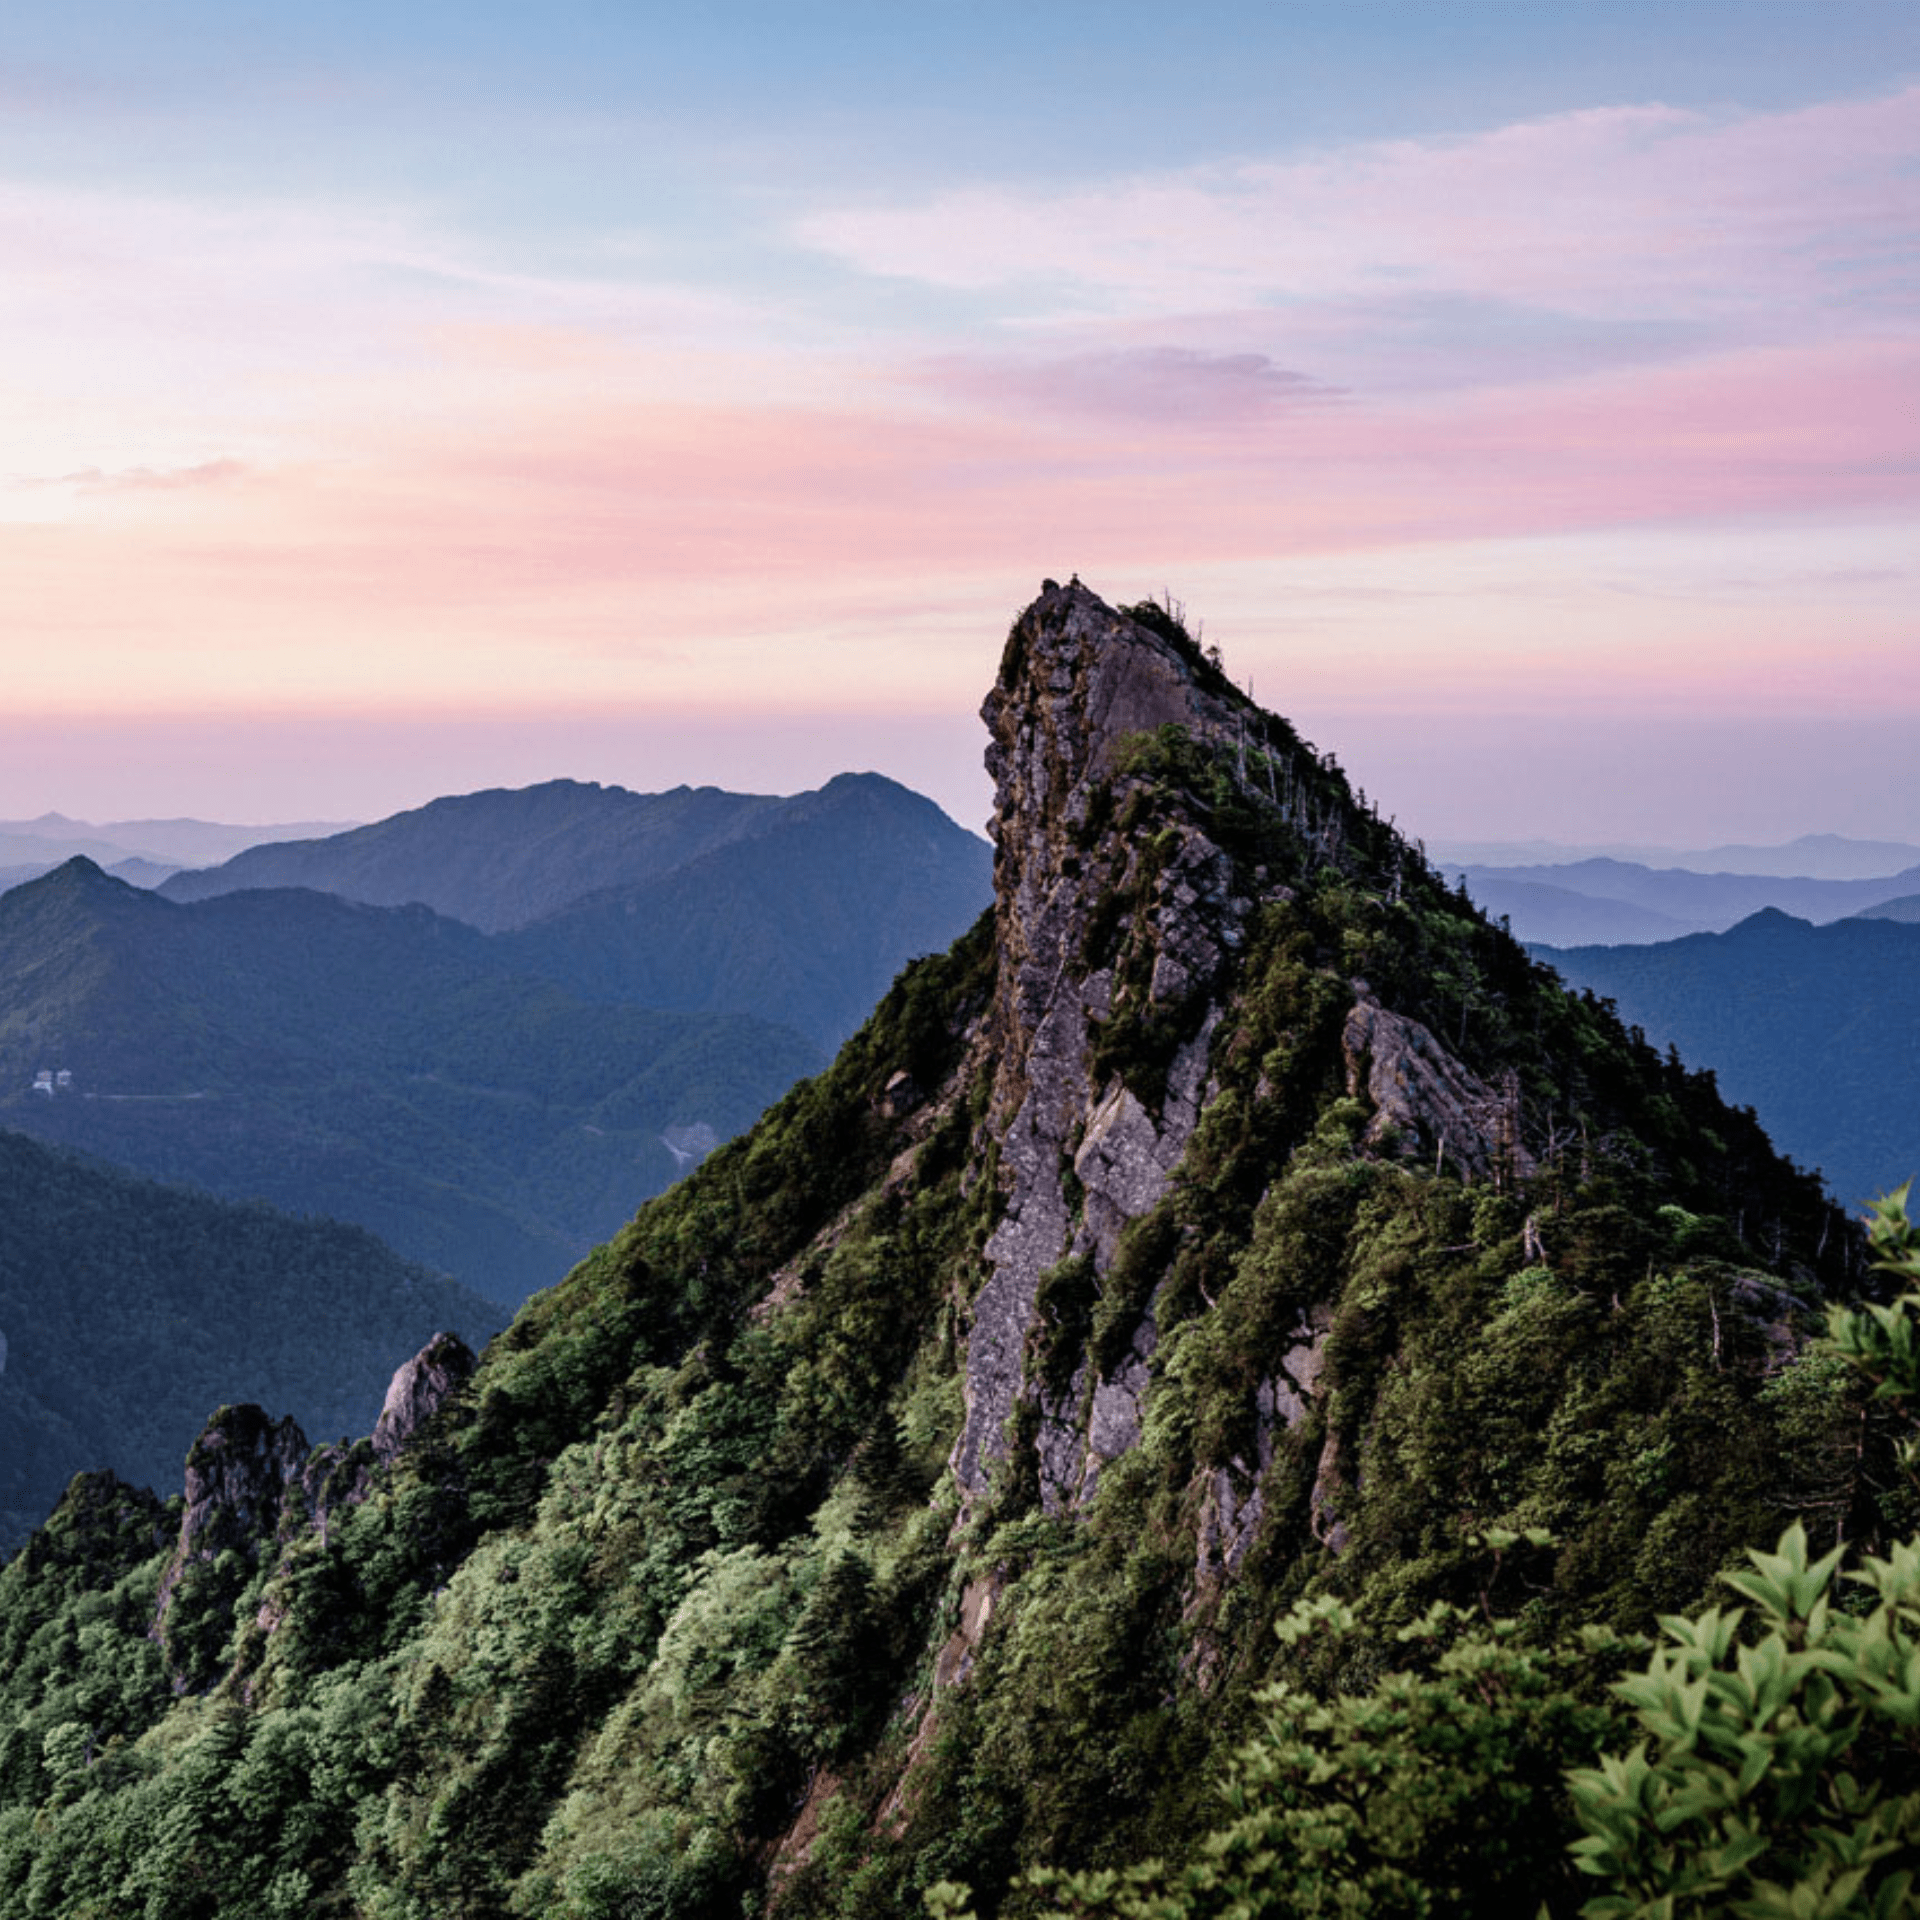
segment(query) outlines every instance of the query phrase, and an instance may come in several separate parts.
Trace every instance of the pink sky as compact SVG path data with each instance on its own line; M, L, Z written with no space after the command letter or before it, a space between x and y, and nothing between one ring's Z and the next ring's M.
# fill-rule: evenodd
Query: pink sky
M756 235L778 272L699 275L606 235L591 265L565 268L423 205L1 177L0 634L8 676L0 813L368 817L449 789L569 774L646 787L688 779L779 789L877 765L978 822L977 708L1009 617L1046 576L1075 572L1116 600L1172 588L1230 666L1431 835L1644 836L1655 814L1680 838L1829 829L1920 834L1920 785L1859 778L1849 725L1920 724L1920 88L1759 111L1616 103L1436 137L1369 139L1063 182L981 177L857 195L792 190ZM1694 772L1622 776L1635 719ZM1497 768L1543 737L1557 741L1520 796ZM1805 780L1763 774L1789 737Z

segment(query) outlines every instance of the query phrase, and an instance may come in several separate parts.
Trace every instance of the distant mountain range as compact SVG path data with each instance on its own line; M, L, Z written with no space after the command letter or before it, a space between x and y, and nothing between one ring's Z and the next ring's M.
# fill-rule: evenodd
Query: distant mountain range
M587 1003L551 982L524 977L484 934L422 908L374 909L304 890L253 891L186 906L131 887L80 859L0 898L0 1122L164 1178L363 1223L403 1252L507 1302L551 1281L685 1167L665 1137L676 1128L728 1136L822 1057L794 1030L740 1014L687 1014Z
M1817 923L1831 922L1920 891L1920 863L1873 878L1842 879L1652 868L1611 858L1595 857L1568 864L1520 866L1465 865L1457 869L1475 900L1489 913L1506 916L1518 938L1555 945L1642 944L1696 932L1720 932L1769 907Z
M1870 879L1920 864L1920 845L1901 841L1863 840L1832 834L1811 834L1774 845L1728 844L1702 850L1627 843L1575 845L1550 841L1444 841L1427 843L1427 855L1450 872L1462 867L1566 866L1597 858L1657 869L1678 869L1707 874L1740 874L1835 879Z
M860 1022L906 960L950 943L990 898L989 849L917 795L874 775L848 775L793 799L690 789L652 796L572 782L462 796L326 839L266 846L143 893L79 859L0 898L0 1121L166 1178L359 1221L405 1253L510 1302L551 1281L715 1143L744 1125Z
M350 831L247 848L217 867L176 875L164 888L167 897L185 902L257 887L307 887L373 905L420 904L490 932L521 926L597 890L655 878L745 833L793 803L781 798L684 787L656 795L565 779L521 789L494 789L445 798Z
M685 787L655 795L569 781L455 797L329 839L254 848L213 870L175 875L159 890L172 901L201 900L242 888L302 886L381 906L418 902L482 930L511 935L502 948L515 965L591 998L682 1011L745 1011L789 1025L830 1050L854 1029L905 961L944 946L984 908L991 894L991 849L920 796L876 774L847 774L801 796L778 798Z
M1909 923L1920 922L1920 892L1885 901L1863 910L1851 917L1865 919L1883 919Z
M1658 1046L1676 1046L1689 1063L1713 1066L1726 1096L1753 1107L1778 1147L1803 1164L1822 1169L1834 1194L1851 1208L1920 1174L1920 992L1920 926L1913 917L1859 917L1819 927L1769 908L1720 933L1701 934L1653 945L1534 949L1571 983L1607 997Z
M249 846L281 839L304 839L341 832L348 823L287 823L271 825L238 825L186 819L138 820L96 824L50 812L28 821L0 821L0 891L43 873L75 856L83 856L135 884L150 885L172 871L225 860Z
M876 775L848 775L755 817L747 830L653 876L601 888L501 937L502 948L523 966L589 997L688 1011L748 1009L796 1028L830 1051L856 1029L894 975L912 958L942 949L977 917L991 899L991 852L985 841L956 827L934 804Z
M74 1472L106 1466L136 1482L171 1489L210 1409L224 1401L254 1399L293 1413L315 1438L368 1432L393 1369L442 1329L478 1344L499 1327L505 1313L473 1292L406 1262L361 1228L219 1201L201 1192L161 1185L0 1130L0 1557L41 1521Z

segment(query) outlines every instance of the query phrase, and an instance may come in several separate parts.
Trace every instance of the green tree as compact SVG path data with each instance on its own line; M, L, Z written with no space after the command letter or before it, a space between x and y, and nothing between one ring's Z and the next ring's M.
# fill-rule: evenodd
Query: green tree
M1668 1619L1646 1669L1620 1684L1644 1735L1641 1745L1573 1776L1574 1803L1586 1832L1574 1847L1583 1870L1609 1884L1582 1908L1583 1920L1675 1920L1731 1913L1743 1920L1886 1920L1909 1911L1920 1862L1920 1541L1908 1541L1846 1573L1842 1546L1815 1560L1797 1522L1772 1554L1751 1553L1752 1569L1723 1577L1750 1606ZM1890 1303L1831 1309L1827 1343L1871 1381L1876 1399L1902 1402L1920 1395L1920 1285ZM1876 1267L1893 1277L1920 1283L1920 1243L1903 1188L1874 1207L1869 1235ZM1910 1469L1917 1451L1910 1435L1900 1447Z

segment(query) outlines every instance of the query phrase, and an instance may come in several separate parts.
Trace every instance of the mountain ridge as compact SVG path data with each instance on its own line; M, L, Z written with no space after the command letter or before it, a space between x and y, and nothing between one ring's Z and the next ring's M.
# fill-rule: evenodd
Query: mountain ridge
M1104 1869L1194 1844L1220 1763L1274 1678L1324 1692L1413 1660L1434 1622L1511 1604L1516 1645L1639 1630L1653 1612L1697 1604L1727 1559L1805 1509L1873 1539L1879 1453L1853 1405L1801 1365L1821 1299L1860 1284L1860 1238L1705 1075L1655 1051L1481 917L1281 719L1251 706L1169 610L1049 583L1014 623L986 709L996 783L994 907L950 949L909 966L833 1061L531 1303L354 1509L315 1526L289 1474L280 1525L237 1556L188 1670L147 1639L168 1551L109 1489L82 1489L0 1576L0 1631L46 1651L0 1684L0 1838L29 1874L92 1898L125 1883L161 1902L192 1887L211 1920L304 1904L388 1917L781 1914L789 1920L910 1920L939 1881L968 1880L989 1912L1041 1912L1024 1870L1054 1860ZM1496 1817L1525 1902L1563 1891L1560 1811L1512 1786L1462 1795L1455 1858L1477 1863L1473 1820ZM136 1682L101 1690L89 1728L59 1736L86 1658L67 1637L79 1564ZM1355 1616L1354 1663L1273 1631L1296 1599ZM82 1733L160 1756L71 1791ZM168 1845L115 1854L113 1833L167 1834Z
M1528 867L1462 867L1461 877L1488 911L1508 915L1523 939L1560 945L1637 943L1694 932L1720 932L1768 905L1819 922L1831 921L1912 892L1920 878L1920 866L1865 879L1819 879L1651 868L1598 856L1568 865ZM1584 913L1589 939L1558 938L1559 928L1570 929L1576 913Z
M1539 949L1571 982L1606 996L1658 1045L1676 1045L1691 1059L1712 1063L1731 1097L1752 1104L1775 1136L1805 1164L1821 1167L1836 1194L1859 1206L1920 1174L1920 1132L1909 1101L1913 1062L1920 1059L1920 1029L1911 986L1920 969L1920 924L1871 912L1819 925L1770 907L1726 930L1650 945Z
M776 819L804 820L831 811L851 798L877 793L908 809L931 809L956 844L971 839L922 797L878 774L841 774L819 789L796 796L752 795L685 786L647 795L600 783L558 779L530 787L451 795L332 838L251 848L218 867L170 877L160 890L180 902L260 886L300 884L378 905L423 904L492 933L521 928L609 888L643 885L762 831Z
M722 1136L744 1123L821 1055L797 1032L738 1013L670 1013L585 1002L554 983L526 975L480 931L419 905L377 908L306 889L249 890L184 904L127 885L80 858L0 899L0 1118L39 1137L209 1191L358 1220L404 1252L512 1302L554 1278L628 1214L637 1198L677 1178L683 1163L663 1136L700 1122Z

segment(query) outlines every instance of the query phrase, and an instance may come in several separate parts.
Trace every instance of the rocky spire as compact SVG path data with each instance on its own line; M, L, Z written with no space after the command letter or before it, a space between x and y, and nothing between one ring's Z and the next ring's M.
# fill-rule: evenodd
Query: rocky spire
M471 1376L478 1361L459 1335L442 1331L393 1375L372 1438L373 1452L382 1463L389 1463L401 1453L418 1430L454 1390Z
M993 822L999 984L991 1021L995 1063L991 1116L1000 1136L1005 1209L985 1252L992 1271L975 1300L966 1379L967 1417L952 1463L964 1494L980 1494L1023 1386L1024 1357L1042 1273L1072 1254L1106 1272L1123 1226L1158 1202L1198 1118L1217 1007L1209 999L1253 902L1234 891L1231 860L1190 821L1159 814L1153 846L1135 845L1115 818L1144 782L1129 769L1138 742L1171 725L1203 743L1226 744L1244 730L1247 706L1170 619L1151 626L1113 609L1084 587L1049 584L1014 625L983 714L992 734L986 762L997 783ZM1051 1507L1090 1492L1101 1463L1133 1443L1154 1335L1150 1310L1113 1378L1096 1382L1085 1448L1071 1413L1087 1385L1083 1375L1058 1405L1041 1405L1042 1492ZM1115 1075L1095 1075L1098 1035L1153 1021L1180 1034L1153 1109ZM1121 952L1113 941L1119 902L1129 915ZM1079 1187L1078 1219L1068 1200L1068 1170Z
M212 1657L224 1635L224 1622L241 1577L238 1568L252 1566L275 1544L289 1487L297 1483L308 1454L307 1440L291 1417L274 1421L256 1404L240 1404L219 1408L190 1450L186 1465L184 1509L174 1551L160 1581L152 1635L163 1647L177 1692L209 1685L214 1675Z
M1136 1443L1158 1332L1150 1298L1125 1344L1106 1343L1104 1372L1085 1356L1065 1384L1034 1377L1043 1280L1069 1259L1086 1262L1098 1287L1112 1268L1124 1228L1164 1199L1208 1099L1213 1039L1233 1000L1254 914L1290 890L1221 840L1233 812L1287 838L1299 873L1349 861L1356 828L1395 865L1413 857L1354 801L1337 771L1239 692L1167 608L1114 609L1082 586L1049 584L1015 623L983 715L991 731L998 982L988 1025L1002 1211L984 1252L989 1272L974 1299L965 1377L966 1419L951 1461L967 1500L983 1494L1017 1408L1029 1408L1043 1503L1053 1512L1090 1497L1103 1466ZM1448 1161L1472 1178L1527 1171L1512 1121L1513 1093L1485 1086L1423 1025L1381 1006L1358 979L1344 1037L1349 1092L1375 1109L1369 1147Z

